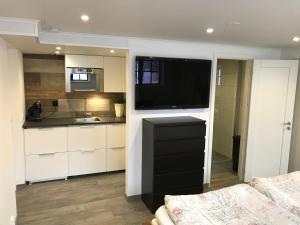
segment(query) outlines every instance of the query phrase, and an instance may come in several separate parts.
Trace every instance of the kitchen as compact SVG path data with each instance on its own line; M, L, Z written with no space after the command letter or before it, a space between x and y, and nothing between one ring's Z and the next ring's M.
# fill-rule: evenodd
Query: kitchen
M25 38L16 38L7 36L6 40L18 47L22 52L20 59L22 65L19 71L21 75L16 90L18 97L12 97L14 104L23 110L16 111L16 115L19 119L15 131L15 147L17 192L18 224L25 224L29 221L38 223L47 219L54 221L62 218L58 213L64 211L66 205L74 208L73 212L63 217L64 222L71 222L76 219L83 220L88 216L92 219L100 214L88 208L79 214L80 218L76 218L78 205L95 199L94 203L98 203L97 198L107 199L109 206L101 200L95 209L113 212L118 209L117 205L126 205L123 210L132 211L140 207L140 214L145 215L145 207L138 201L129 203L125 196L125 157L126 145L125 141L126 123L125 101L126 97L126 58L127 50L118 49L55 45L44 45L37 43L31 38L27 45L23 42ZM95 86L94 90L86 90L86 87L78 87L79 82L75 82L77 74L85 79L80 83L85 84L95 78L96 82L89 84ZM78 72L67 73L68 68L77 68ZM72 90L71 79L77 85L76 90ZM135 221L141 218L132 218L128 220ZM11 72L16 67L12 66ZM57 198L51 198L54 194ZM51 208L55 205L55 211ZM23 129L19 132L21 125Z
M23 59L24 70L25 100L27 110L27 121L23 124L24 131L26 175L26 182L31 183L41 181L65 178L72 176L121 170L125 170L125 122L124 111L115 116L113 101L125 102L126 57L78 55L48 55L24 54ZM80 76L77 81L75 76Z

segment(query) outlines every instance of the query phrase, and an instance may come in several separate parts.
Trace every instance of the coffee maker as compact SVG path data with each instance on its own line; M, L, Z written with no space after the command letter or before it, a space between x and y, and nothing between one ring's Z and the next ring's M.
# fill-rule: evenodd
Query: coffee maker
M41 103L42 102L39 101L35 102L29 107L27 111L26 120L31 121L38 121L42 119L41 117L42 107Z

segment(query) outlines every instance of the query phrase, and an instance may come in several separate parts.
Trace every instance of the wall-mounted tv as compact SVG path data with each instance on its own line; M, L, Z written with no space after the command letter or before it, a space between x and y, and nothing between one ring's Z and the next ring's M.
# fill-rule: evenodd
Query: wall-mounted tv
M169 58L154 57L136 56L136 69L135 74L136 78L135 87L135 109L139 110L150 109L177 109L200 108L208 108L209 106L210 87L211 75L211 60L195 59Z

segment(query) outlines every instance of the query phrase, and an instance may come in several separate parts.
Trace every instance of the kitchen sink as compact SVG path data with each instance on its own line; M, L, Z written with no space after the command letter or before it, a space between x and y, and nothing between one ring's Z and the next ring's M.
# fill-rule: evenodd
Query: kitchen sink
M100 122L101 120L101 119L97 117L88 117L86 118L73 118L74 122L77 123L85 123Z

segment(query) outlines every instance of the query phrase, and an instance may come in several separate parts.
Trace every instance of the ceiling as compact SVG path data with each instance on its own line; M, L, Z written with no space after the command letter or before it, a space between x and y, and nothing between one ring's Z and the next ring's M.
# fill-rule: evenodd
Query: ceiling
M28 18L37 19L41 21L42 30L50 30L54 28L64 32L73 32L123 36L140 37L192 41L201 41L254 46L275 47L300 46L300 44L294 43L290 40L296 35L300 35L300 0L294 0L173 0L62 0L0 0L0 16ZM82 22L79 15L86 14L90 15L90 21ZM209 35L205 32L207 27L213 27L215 32Z
M6 40L12 45L23 53L34 54L47 54L54 55L56 50L57 45L45 44L40 44L37 39L38 38L33 37L29 37L9 35L3 35L0 37L2 37ZM110 53L111 48L86 47L76 46L60 46L62 45L58 46L61 47L60 54L78 54L91 55L114 56L118 56L125 57L127 53L127 50L123 49L113 49L114 53Z

